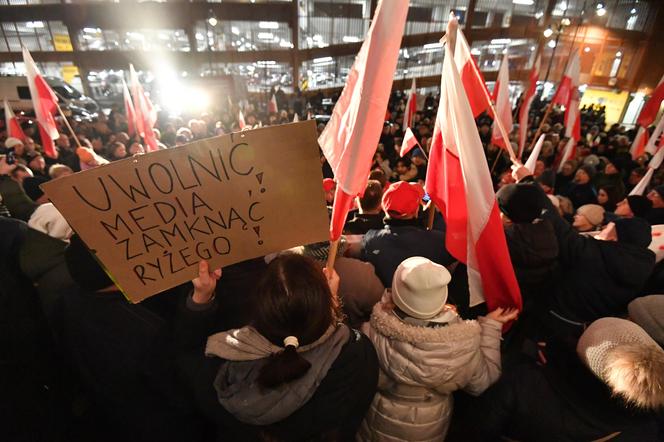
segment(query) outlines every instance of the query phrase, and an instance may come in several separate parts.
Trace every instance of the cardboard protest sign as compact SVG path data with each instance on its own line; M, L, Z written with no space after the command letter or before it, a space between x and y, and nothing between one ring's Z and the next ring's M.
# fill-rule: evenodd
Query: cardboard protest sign
M172 149L163 150L127 159L45 183L42 187L46 194L97 257L111 277L133 303L196 277L198 262L204 258L215 268L300 245L329 239L329 223L321 182L322 178L315 122L307 121L215 137Z

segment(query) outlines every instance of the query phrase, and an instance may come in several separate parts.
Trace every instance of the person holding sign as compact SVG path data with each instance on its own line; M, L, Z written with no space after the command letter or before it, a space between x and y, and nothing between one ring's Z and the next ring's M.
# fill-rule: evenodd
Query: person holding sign
M312 259L296 254L284 254L271 262L256 288L256 307L251 325L210 335L212 331L217 303L214 297L217 276L209 272L206 261L201 261L198 278L194 279L194 291L181 311L180 323L176 333L184 351L180 358L180 368L195 394L195 398L206 417L216 423L218 440L308 440L313 437L325 435L334 440L352 440L367 410L375 392L378 379L378 364L375 350L367 337L343 324L337 296L339 278L336 272L323 271Z

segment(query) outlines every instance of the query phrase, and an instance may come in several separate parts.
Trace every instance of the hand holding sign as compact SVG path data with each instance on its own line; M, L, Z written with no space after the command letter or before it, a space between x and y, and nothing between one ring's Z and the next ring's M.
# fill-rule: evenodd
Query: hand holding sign
M206 260L200 260L198 268L199 270L198 277L192 280L194 287L194 292L192 296L193 301L197 304L207 304L213 297L217 282L220 278L222 274L222 269L217 269L211 272L209 270L209 265Z

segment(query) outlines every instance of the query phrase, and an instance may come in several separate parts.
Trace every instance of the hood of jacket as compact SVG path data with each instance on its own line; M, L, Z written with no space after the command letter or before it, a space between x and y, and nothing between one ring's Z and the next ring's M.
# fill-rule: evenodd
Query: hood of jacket
M431 388L443 393L449 393L463 387L467 382L468 371L460 369L466 366L474 366L480 355L479 349L481 333L481 327L477 321L464 321L459 318L445 326L434 328L417 326L406 324L394 315L390 309L385 309L383 303L378 303L374 306L369 327L365 327L377 351L380 366L383 372L394 381L403 384Z
M247 357L241 357L233 361L228 360L222 363L215 380L214 385L220 404L237 419L250 425L268 425L283 420L300 408L312 397L350 337L350 329L343 325L338 327L326 340L319 345L298 353L311 364L311 368L300 378L272 389L262 389L257 381L261 369L266 362L267 358L253 359L256 348L247 348ZM243 347L239 344L234 351L241 352Z
M552 224L547 220L538 220L533 223L527 223L512 224L505 229L507 243L512 263L515 267L532 269L533 268L547 267L552 265L557 261L559 252L558 241Z

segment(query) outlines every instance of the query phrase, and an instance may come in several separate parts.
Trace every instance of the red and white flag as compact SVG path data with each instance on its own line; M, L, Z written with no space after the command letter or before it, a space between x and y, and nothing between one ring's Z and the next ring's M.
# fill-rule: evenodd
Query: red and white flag
M136 122L136 114L134 105L126 83L123 78L122 82L123 88L123 98L124 102L125 114L127 120L128 130L128 135L133 136L137 133Z
M495 86L493 98L495 103L495 107L496 113L493 125L491 142L495 145L508 149L506 142L503 138L498 127L499 120L505 130L508 134L512 131L513 126L512 113L512 108L509 96L509 67L508 56L506 52L503 57ZM509 147L511 150L511 143Z
M318 140L322 150L334 173L337 184L330 230L332 240L337 240L341 235L346 216L355 196L362 193L365 189L371 164L382 129L396 65L408 9L408 1L379 0L377 7L367 35L348 75L346 84L334 108L330 119Z
M272 95L269 101L268 100L267 110L269 114L272 113L278 113L278 107L276 97L273 93Z
M40 130L41 139L45 154L53 158L57 158L57 154L53 140L59 138L59 132L54 118L54 114L57 110L57 106L58 98L40 73L29 52L26 48L23 48L23 59L26 71L26 75L36 117Z
M519 142L518 159L522 158L527 136L530 109L535 98L537 82L539 78L541 59L541 55L538 55L529 74L529 79L528 88L524 95L519 114Z
M409 92L405 110L402 128L404 131L412 125L413 117L417 109L416 81L414 77L411 84L411 88Z
M576 49L572 54L572 55L557 89L552 100L554 104L569 107L569 103L572 98L572 91L577 90L579 85L580 65L579 55Z
M664 133L664 117L659 119L659 121L655 127L654 131L650 136L647 142L645 147L645 151L653 155L657 152L657 148L656 143L659 139L661 147L661 142L660 138Z
M17 118L14 113L11 107L6 99L4 99L4 103L5 123L7 133L7 137L12 137L17 138L25 142L26 137Z
M664 146L660 146L656 153L650 161L648 165L648 169L645 175L630 193L629 195L642 195L648 186L653 176L655 170L657 170L661 165L664 158Z
M156 138L152 129L157 121L157 112L150 100L145 93L142 86L139 81L138 76L133 66L130 63L130 80L131 90L135 107L137 133L144 139L146 146L146 151L151 152L159 149Z
M407 127L404 136L401 148L400 149L400 157L403 157L415 147L420 145L419 144L415 136L410 127Z
M573 138L569 138L563 150L560 160L557 172L562 172L563 166L566 161L573 159L576 155L576 149L577 141Z
M427 191L444 215L447 223L446 244L448 251L456 258L467 265L471 307L485 301L490 311L498 307L522 307L520 290L513 270L490 174L469 101L459 71L449 55L443 61L440 101L435 126L426 184ZM447 36L448 50L457 34L458 24L455 18L449 22Z
M456 42L454 50L454 61L460 74L462 83L470 104L474 119L485 111L491 113L490 108L491 108L490 97L484 78L480 71L478 66L470 51L470 48L462 32L459 31L456 36ZM450 20L456 20L456 17L450 17Z
M243 130L246 126L246 124L244 116L242 110L240 109L238 113L238 125L240 130Z
M634 161L639 157L645 153L647 145L649 141L648 130L642 126L638 126L637 133L630 149L630 153Z
M646 128L652 124L655 120L661 106L661 104L664 99L664 76L663 76L647 102L643 106L637 119L637 124L642 127Z
M542 134L537 141L527 161L523 166L529 169L531 173L534 173L537 161L539 157L546 135Z

